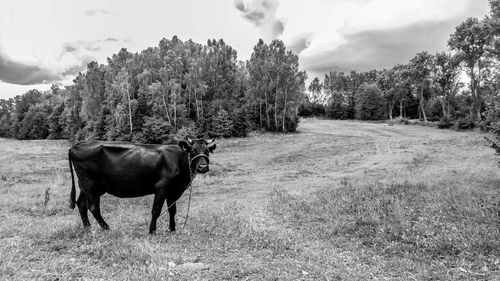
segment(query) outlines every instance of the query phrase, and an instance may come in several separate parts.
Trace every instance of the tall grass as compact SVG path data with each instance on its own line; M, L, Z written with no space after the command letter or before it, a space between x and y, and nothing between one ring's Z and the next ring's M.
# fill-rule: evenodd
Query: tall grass
M273 196L277 204L272 209L275 215L288 222L289 226L314 239L329 241L337 246L348 248L357 243L379 255L390 257L409 257L415 261L421 261L429 266L437 261L445 265L442 269L442 273L457 267L466 272L480 272L478 276L487 277L490 270L500 270L500 213L499 196L489 196L482 192L451 186L433 186L420 182L409 181L386 183L379 181L371 182L343 179L339 184L318 190L311 197L305 198L290 195L283 189L275 190Z

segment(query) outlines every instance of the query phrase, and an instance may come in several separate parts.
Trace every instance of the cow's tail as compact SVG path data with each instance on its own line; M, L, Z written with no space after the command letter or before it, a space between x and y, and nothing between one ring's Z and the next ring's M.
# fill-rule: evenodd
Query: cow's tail
M74 178L73 167L71 155L71 150L69 150L68 155L69 165L71 176L72 185L71 188L69 206L72 210L73 209L75 208L76 200L76 194Z

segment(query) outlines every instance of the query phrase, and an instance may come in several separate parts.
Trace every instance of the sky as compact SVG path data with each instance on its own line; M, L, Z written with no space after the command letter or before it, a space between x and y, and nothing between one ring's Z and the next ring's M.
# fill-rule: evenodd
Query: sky
M175 34L182 40L192 40L201 43L213 38L221 38L238 52L238 60L248 60L259 37L268 42L276 38L283 40L286 46L299 56L300 67L308 72L309 81L316 76L321 79L328 70L348 71L353 70L361 71L388 68L400 63L407 63L416 53L424 50L433 53L447 50L446 43L455 26L469 17L483 18L488 12L488 0L212 0L143 0L139 1L99 0L74 1L70 0L2 0L0 12L0 98L9 98L32 89L47 90L51 84L69 85L78 72L85 71L87 63L94 61L102 63L123 47L132 52L139 52L148 47L156 46L162 38L172 38Z

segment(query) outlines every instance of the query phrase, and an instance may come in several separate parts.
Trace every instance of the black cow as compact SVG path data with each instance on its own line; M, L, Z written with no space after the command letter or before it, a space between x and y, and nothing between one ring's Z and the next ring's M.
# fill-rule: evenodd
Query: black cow
M75 187L73 171L73 167L78 177L80 190L80 195L76 201L84 227L90 227L87 210L91 211L96 220L103 229L110 229L100 214L100 196L106 193L123 198L137 197L151 194L155 194L152 212L152 217L149 232L153 234L156 230L156 222L161 213L164 202L166 199L170 218L170 230L175 231L176 202L188 186L193 176L197 173L205 173L209 171L209 160L208 155L215 150L216 146L214 140L194 139L187 138L178 145L150 145L134 144L123 142L106 142L94 141L79 143L75 145L69 150L68 155L72 179L72 186L70 196L70 206L73 210L75 206Z

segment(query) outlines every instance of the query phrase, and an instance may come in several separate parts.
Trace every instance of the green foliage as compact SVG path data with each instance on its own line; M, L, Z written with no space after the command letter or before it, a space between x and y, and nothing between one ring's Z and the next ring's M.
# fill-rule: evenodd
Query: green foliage
M308 101L311 101L311 103L316 104L320 104L322 101L321 93L323 89L323 85L320 81L318 77L315 77L311 83L308 88L308 90L311 95Z
M317 103L312 103L307 100L307 101L301 104L298 109L298 115L302 117L309 117L313 116L318 117L324 117L326 114L325 107L323 104Z
M482 69L486 63L485 61L487 52L493 41L494 32L491 28L490 19L487 18L480 21L476 18L469 18L457 26L455 32L450 37L448 44L452 50L457 51L458 59L463 63L467 70L466 72L470 79L470 84L469 82L471 96L473 100L472 112L471 117L475 119L481 119L481 107L484 100L484 96L480 88L482 77L483 76Z
M443 108L442 101L438 98L434 98L430 100L429 100L425 108L425 110L427 114L428 121L434 122L435 121L439 121L442 116L443 118Z
M453 120L447 117L441 117L438 123L438 128L442 129L446 129L451 128L454 124Z
M328 118L335 119L346 119L346 109L341 103L337 103L331 102L326 108L326 115Z
M39 105L31 106L25 114L23 119L20 124L20 128L16 138L23 139L45 139L49 134L49 130L48 119L49 115L47 107Z
M292 53L281 40L273 40L268 44L259 39L248 62L237 61L237 52L223 40L210 39L204 44L180 40L176 35L169 39L163 38L157 46L150 47L138 53L132 53L124 48L109 57L106 64L88 63L86 71L78 74L71 85L61 88L54 86L46 92L31 90L10 100L0 100L0 136L24 138L46 136L45 127L34 120L46 120L49 128L48 138L67 138L71 140L98 139L150 142L160 140L142 127L162 122L171 135L184 127L199 134L223 136L245 136L249 130L260 128L270 131L286 133L295 131L299 116L324 116L334 119L348 119L377 120L394 117L435 121L446 116L441 126L448 126L449 120L468 118L479 121L486 117L484 125L494 132L500 132L500 109L497 105L500 91L500 76L496 62L500 54L500 25L499 0L490 0L490 15L482 20L470 18L458 25L447 42L453 53L439 53L432 55L425 51L418 52L407 64L397 65L389 69L345 73L332 70L326 73L322 83L318 77L314 77L308 87L309 95L305 94L306 73L300 70L298 56ZM469 90L463 92L460 77L461 69L465 69L470 79ZM31 107L37 107L42 105L47 110L33 109L28 119L24 120ZM471 127L471 122L457 121L457 127ZM224 108L227 114L218 115L218 108ZM375 85L369 90L365 85Z
M237 136L246 136L249 129L257 127L253 122L253 113L248 107L253 101L246 99L249 83L249 73L245 64L236 60L236 51L222 40L208 40L206 46L190 41L184 42L175 36L171 39L162 39L157 47L150 48L135 54L123 49L110 57L104 66L92 61L87 66L87 71L77 75L72 84L62 89L54 86L46 94L33 90L10 101L2 101L0 109L0 135L23 137L46 137L45 131L38 133L30 129L36 123L31 119L41 120L46 118L49 130L49 138L67 137L72 141L91 139L117 140L161 143L177 134L193 133L226 137ZM275 40L271 45L265 59L284 60L281 66L286 76L269 69L265 70L275 81L269 91L279 91L282 95L270 95L269 108L279 118L273 118L280 127L274 125L273 130L287 131L286 119L288 115L296 113L302 85L305 78L304 73L298 71L298 58L289 52L285 52L284 43ZM30 113L29 119L23 121L30 108L48 101L49 109L43 118L38 111ZM224 111L214 112L217 108L224 108Z
M285 118L285 131L288 132L293 132L291 133L298 131L295 129L297 129L299 122L300 121L298 116L294 114L290 115L287 115Z
M210 132L212 136L217 137L229 137L232 135L233 127L233 122L230 118L228 112L222 108L219 108L215 115L212 119Z
M250 127L249 123L251 119L251 115L247 112L245 108L240 108L240 109L236 111L233 113L233 117L231 119L233 123L231 135L237 137L246 137L248 133Z
M455 124L457 129L465 130L469 129L473 129L475 127L475 123L472 117L463 117L465 118L460 118L456 120Z
M64 136L64 125L65 125L61 117L64 111L65 106L63 102L60 105L55 108L48 118L49 126L49 136L46 138L52 139L56 139L65 137Z
M0 137L9 137L13 121L14 117L14 99L4 100L5 99L0 99Z
M305 81L307 76L305 72L299 70L298 56L287 50L283 42L279 40L274 40L268 45L261 40L259 40L247 65L249 77L248 84L248 89L249 107L253 109L253 116L252 120L255 120L258 126L270 131L283 132L283 133L295 131L297 123L296 121L299 104L305 100Z
M155 117L146 117L142 126L142 130L134 135L133 142L144 143L152 143L156 144L169 143L171 139L171 135L174 131L172 126L168 124L165 120Z
M377 86L365 84L362 88L361 92L358 93L356 97L356 117L361 120L380 120L386 117L384 109L385 105L385 100L381 95L380 91Z

